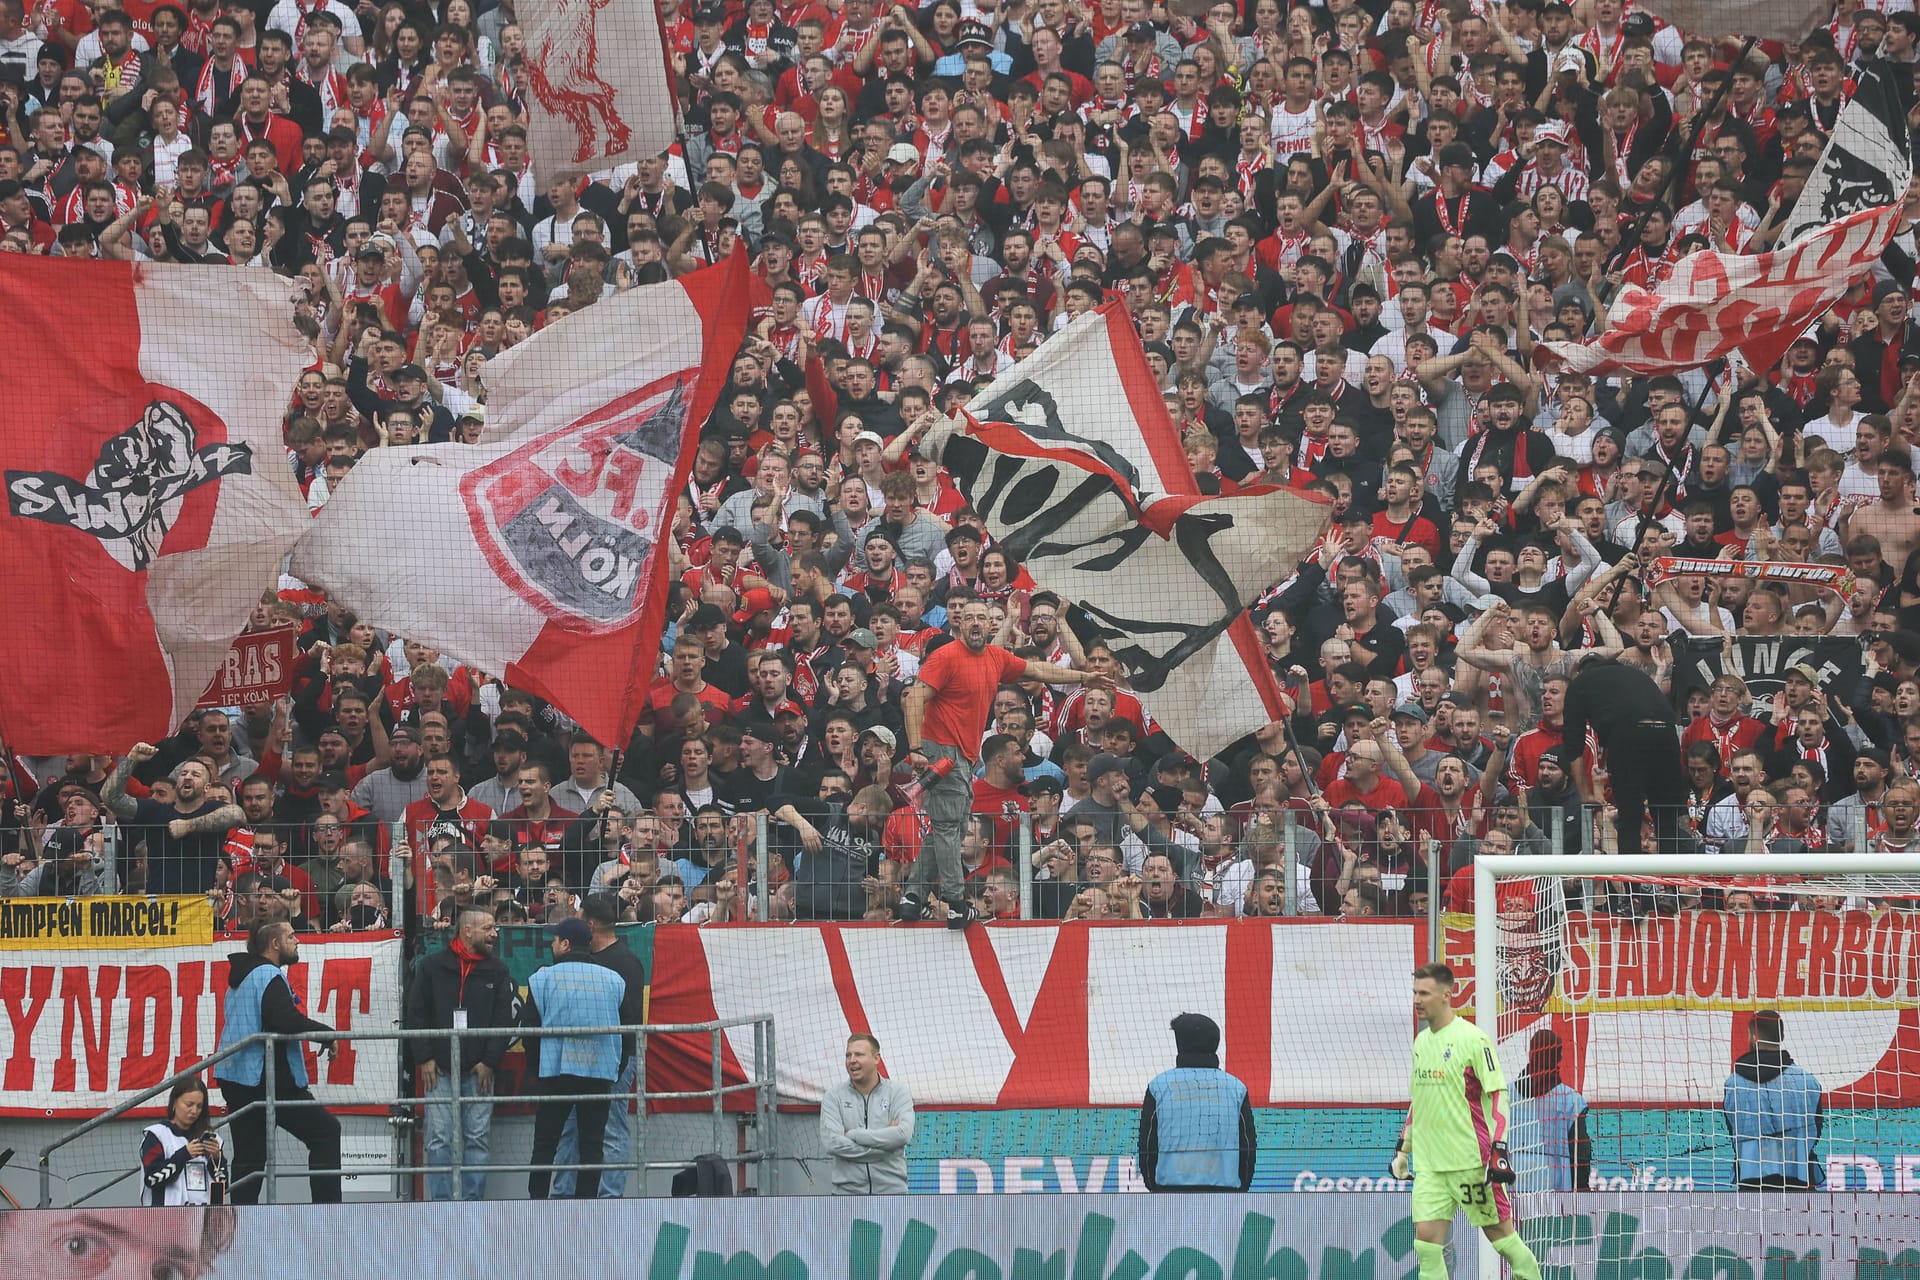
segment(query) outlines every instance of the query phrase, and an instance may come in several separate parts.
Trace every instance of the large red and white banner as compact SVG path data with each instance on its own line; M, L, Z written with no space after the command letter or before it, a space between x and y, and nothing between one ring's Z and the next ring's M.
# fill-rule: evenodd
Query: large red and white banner
M92 1117L214 1053L227 993L228 955L245 948L242 940L225 938L207 946L161 946L139 952L119 950L8 951L0 977L0 1115ZM289 983L304 1012L341 1030L392 1030L400 1021L403 943L391 935L349 934L302 939L301 960L287 971ZM307 1068L317 1098L334 1106L384 1104L397 1087L400 1058L396 1041L341 1042L331 1057L318 1057L314 1045L305 1045Z
M1782 1012L1790 1054L1823 1083L1830 1106L1912 1106L1920 1103L1920 916L1913 913L1803 910L1736 914L1705 910L1644 919L1585 913L1569 914L1563 951L1523 949L1508 951L1500 1040L1510 1077L1524 1065L1531 1035L1551 1027L1579 1051L1568 1055L1569 1082L1594 1103L1716 1105L1731 1062L1748 1047L1751 1015L1762 1008ZM1471 917L1448 917L1446 961L1463 981L1456 1002L1471 1009L1478 998Z
M665 152L680 128L673 69L654 4L600 0L521 0L515 11L525 36L524 97L528 121L528 148L542 185L556 177L611 167L624 161Z
M0 443L6 498L0 519L0 647L8 656L8 678L0 683L0 717L11 749L30 755L120 751L135 740L160 741L194 708L263 590L273 587L283 555L307 524L305 503L285 459L280 427L292 385L313 355L293 324L293 282L267 272L0 255L0 348L8 353L4 383L8 425Z
M590 318L564 320L489 363L488 431L481 444L380 449L370 452L321 511L294 553L293 571L370 622L425 643L550 701L602 743L624 744L631 735L653 674L663 620L668 557L659 542L670 535L676 496L686 484L698 438L744 335L748 315L745 262L737 257L669 284L637 288L597 304ZM396 557L396 527L412 554Z
M886 1072L908 1083L918 1104L989 1108L1137 1105L1150 1078L1174 1063L1170 1020L1180 1012L1204 1012L1223 1028L1222 1064L1246 1083L1257 1105L1405 1102L1412 1023L1409 976L1418 959L1412 922L1237 921L1096 925L1014 924L951 932L852 925L657 929L648 1020L675 1024L771 1013L775 1023L781 1101L814 1104L843 1074L844 1041L857 1030L877 1036ZM698 1036L654 1038L647 1057L650 1090L711 1088L711 1038ZM727 1032L722 1064L727 1081L740 1084L753 1060L753 1027Z
M1145 706L1177 745L1203 759L1285 714L1287 708L1246 612L1249 605L1292 572L1326 527L1330 508L1298 492L1268 487L1215 496L1202 495L1124 308L1112 303L1081 317L970 402L968 434L930 433L929 440L994 537L1040 584L1074 603L1075 630L1110 647Z
M1536 347L1545 366L1602 376L1627 373L1657 375L1695 369L1737 350L1754 370L1772 368L1792 342L1870 272L1891 239L1902 208L1896 204L1854 213L1779 249L1751 256L1702 250L1679 259L1668 277L1650 289L1628 283L1615 297L1600 335L1587 343L1543 342Z
M1241 920L1128 924L1001 924L952 933L865 925L678 927L656 930L649 1020L658 1024L773 1015L781 1101L811 1105L842 1077L845 1037L860 1030L877 1036L887 1072L908 1084L918 1105L989 1109L1137 1105L1147 1081L1172 1063L1171 1017L1185 1010L1208 1014L1223 1028L1222 1064L1246 1082L1257 1106L1404 1105L1412 1037L1411 970L1426 959L1423 927L1411 921ZM1595 1104L1715 1106L1735 1057L1748 1047L1751 1013L1765 1007L1783 1012L1789 1051L1824 1083L1829 1106L1916 1106L1920 1094L1920 914L1798 911L1735 915L1706 911L1646 920L1574 913L1563 952L1528 963L1509 955L1509 979L1546 973L1529 1011L1512 991L1499 1042L1510 1080L1524 1074L1532 1033L1551 1025L1570 1046L1567 1080ZM711 1088L711 1038L699 1035L652 1040L647 1083L655 1092ZM1449 917L1446 959L1463 981L1458 1004L1470 1013L1476 996L1470 917ZM744 1083L753 1058L753 1027L726 1032L721 1064L727 1083Z

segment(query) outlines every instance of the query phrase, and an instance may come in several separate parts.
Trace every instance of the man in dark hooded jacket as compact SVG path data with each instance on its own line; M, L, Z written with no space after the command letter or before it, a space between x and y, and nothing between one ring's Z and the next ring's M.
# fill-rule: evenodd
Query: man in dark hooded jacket
M1723 1087L1724 1118L1735 1145L1735 1184L1741 1189L1807 1189L1825 1186L1825 1169L1816 1149L1824 1121L1822 1085L1814 1075L1796 1064L1781 1046L1784 1035L1783 1021L1776 1011L1762 1009L1751 1017L1751 1046L1736 1062Z
M1203 1014L1183 1013L1172 1020L1177 1052L1175 1068L1158 1075L1149 1085L1141 1111L1138 1166L1149 1190L1173 1192L1247 1191L1253 1178L1257 1148L1253 1113L1247 1088L1237 1078L1220 1068L1217 1052L1221 1036L1217 1023Z

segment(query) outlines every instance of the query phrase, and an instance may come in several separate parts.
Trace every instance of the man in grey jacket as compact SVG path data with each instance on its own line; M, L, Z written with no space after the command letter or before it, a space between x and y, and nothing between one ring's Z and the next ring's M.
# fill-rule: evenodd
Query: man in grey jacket
M911 1095L903 1083L880 1076L880 1047L875 1036L857 1032L846 1041L845 1062L848 1080L828 1089L821 1104L820 1131L822 1146L832 1158L833 1193L842 1195L905 1194L908 1189L905 1151L912 1138L915 1124Z

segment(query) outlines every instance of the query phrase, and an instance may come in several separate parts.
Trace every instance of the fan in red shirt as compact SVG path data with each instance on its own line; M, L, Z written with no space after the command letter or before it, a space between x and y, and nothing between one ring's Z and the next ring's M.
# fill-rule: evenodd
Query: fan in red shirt
M550 769L543 761L529 760L521 767L517 785L523 804L499 815L500 820L508 825L513 848L537 844L551 851L559 849L566 833L579 815L551 803L550 794L552 783ZM509 853L495 858L493 870L501 874L512 868L512 859Z
M970 879L985 874L995 857L1011 857L1017 843L1020 814L1031 811L1024 790L1025 753L1017 739L1004 733L989 736L981 749L983 775L972 782L972 813L986 819L991 827L991 855Z
M1398 781L1388 778L1381 772L1383 754L1378 743L1365 739L1351 743L1344 757L1345 774L1326 787L1324 793L1328 804L1335 809L1352 802L1358 802L1373 811L1389 808L1402 809L1410 803L1405 791Z
M1712 742L1720 752L1720 773L1725 776L1735 755L1758 749L1768 726L1759 720L1744 714L1742 708L1748 703L1749 693L1740 677L1724 672L1708 688L1708 714L1689 723L1681 737L1682 754L1696 742Z
M902 700L909 762L918 771L929 770L936 760L946 762L950 772L931 780L922 800L931 826L895 913L902 920L921 919L934 898L944 900L948 927L963 928L976 918L965 891L961 852L972 797L971 764L990 714L993 696L1001 685L1028 678L1055 684L1110 685L1109 678L1024 658L987 641L994 627L988 605L974 595L950 597L950 617L956 640L934 650L921 665L916 681Z
M442 834L454 834L467 848L478 849L494 814L488 806L468 796L460 784L458 770L450 755L438 754L428 758L424 766L426 797L407 805L403 817L408 840L416 858L415 876L424 874L426 854L433 839Z
M1511 915L1532 922L1536 904L1534 882L1521 878L1500 881L1498 891L1498 912L1503 916ZM1458 870L1448 879L1446 889L1446 907L1450 912L1471 913L1474 909L1474 866L1470 863ZM1515 842L1510 832L1492 826L1479 839L1477 857L1498 857L1515 853Z

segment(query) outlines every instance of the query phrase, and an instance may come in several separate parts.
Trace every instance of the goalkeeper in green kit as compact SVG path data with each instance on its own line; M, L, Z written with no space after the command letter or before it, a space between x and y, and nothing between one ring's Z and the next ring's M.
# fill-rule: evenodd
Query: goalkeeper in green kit
M1450 999L1456 982L1449 966L1433 962L1414 971L1414 1002L1417 1015L1427 1024L1414 1040L1410 1111L1391 1161L1393 1177L1402 1181L1413 1177L1412 1210L1420 1280L1448 1280L1444 1249L1456 1210L1463 1210L1519 1280L1542 1280L1538 1261L1516 1231L1508 1188L1516 1179L1505 1140L1508 1123L1505 1080L1493 1041L1479 1028L1454 1013Z

